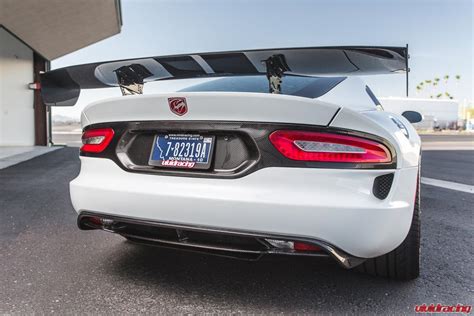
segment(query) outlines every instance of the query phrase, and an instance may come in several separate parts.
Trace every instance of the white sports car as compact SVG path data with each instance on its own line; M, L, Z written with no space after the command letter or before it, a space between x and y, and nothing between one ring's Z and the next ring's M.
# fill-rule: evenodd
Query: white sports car
M401 280L413 279L419 275L420 224L419 210L420 139L410 123L422 120L417 112L406 112L402 116L385 112L370 89L356 75L363 75L404 72L408 70L406 47L322 47L313 48L270 49L167 56L96 63L58 69L43 74L41 79L43 98L47 105L68 106L76 104L81 89L116 87L129 96L109 99L91 104L82 113L83 145L80 151L81 169L79 176L70 183L71 200L78 214L78 226L83 230L99 229L120 234L130 241L253 260L265 255L331 256L345 268L358 267L366 272ZM172 79L203 78L177 92L143 95L144 83Z

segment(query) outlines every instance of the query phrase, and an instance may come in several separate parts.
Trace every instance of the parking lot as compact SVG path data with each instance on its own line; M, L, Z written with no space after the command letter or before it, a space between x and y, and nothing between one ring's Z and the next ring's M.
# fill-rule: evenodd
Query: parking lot
M253 313L412 313L416 304L439 303L449 305L474 303L473 247L474 241L473 194L429 185L422 185L422 264L421 277L411 282L396 282L344 270L331 260L311 258L269 257L257 262L248 262L131 244L119 236L98 231L86 232L76 229L76 216L69 199L68 183L79 173L78 148L63 148L0 171L0 313L98 313L198 313L207 312L228 313L232 312ZM467 150L473 138L456 136L444 137L425 137L422 176L428 178L474 186L474 150Z

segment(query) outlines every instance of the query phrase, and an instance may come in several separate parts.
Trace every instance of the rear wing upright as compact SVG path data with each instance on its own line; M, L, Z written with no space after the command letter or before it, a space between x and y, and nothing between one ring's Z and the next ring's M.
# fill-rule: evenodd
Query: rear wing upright
M91 89L113 87L120 87L123 95L143 93L143 83L162 80L247 75L266 75L269 81L269 93L279 93L282 78L286 74L309 76L339 76L384 74L408 72L408 47L376 47L346 46L344 47L322 47L266 49L202 53L151 57L101 62L67 67L46 72L41 75L41 90L44 103L49 106L73 106L77 102L81 89Z

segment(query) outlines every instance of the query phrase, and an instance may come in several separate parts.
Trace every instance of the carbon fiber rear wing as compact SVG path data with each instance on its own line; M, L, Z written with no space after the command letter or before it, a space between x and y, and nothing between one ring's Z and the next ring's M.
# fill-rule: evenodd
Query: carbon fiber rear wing
M408 47L372 47L348 46L346 47L323 47L266 49L161 56L93 63L62 68L47 72L41 75L41 89L44 102L49 106L73 106L79 97L81 89L89 89L113 87L120 87L122 94L142 94L144 83L160 80L247 75L266 75L269 81L269 92L274 93L279 93L281 81L284 74L311 76L369 75L376 74L403 73L408 71Z

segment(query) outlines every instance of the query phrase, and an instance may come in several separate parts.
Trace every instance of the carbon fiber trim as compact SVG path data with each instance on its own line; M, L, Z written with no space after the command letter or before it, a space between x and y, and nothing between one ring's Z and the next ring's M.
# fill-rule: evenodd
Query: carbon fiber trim
M332 75L330 76L384 74L408 71L408 47L356 46L335 46L331 47L306 47L262 49L219 52L195 53L178 55L160 56L101 62L73 66L57 69L41 74L42 97L47 106L73 106L77 102L81 89L89 89L114 87L126 77L127 87L131 88L135 84L142 84L146 82L162 80L224 76L257 75L266 74L266 68L261 62L279 55L283 55L289 67L285 74L294 74L310 76ZM204 68L198 63L195 56L207 64ZM116 76L117 69L121 69L120 74ZM133 76L138 72L139 76ZM140 88L134 92L140 92Z
M116 122L95 124L88 126L85 130L89 129L109 127L114 128L115 136L108 148L100 154L81 153L82 156L107 158L112 160L124 170L131 172L179 176L213 178L239 178L260 169L270 167L323 168L344 169L396 169L396 153L392 145L380 137L349 130L304 125L246 122L214 122L192 121L148 121L144 122ZM295 161L285 157L270 143L269 136L273 131L285 129L335 133L356 136L380 142L389 148L392 156L392 162L383 164L340 163ZM190 133L216 136L217 142L216 148L213 154L213 161L209 170L193 170L165 169L158 167L150 166L145 163L150 155L151 146L150 137L157 133Z
M331 256L344 268L349 269L363 263L366 259L353 256L339 249L324 241L300 236L290 236L260 232L241 231L228 229L160 222L129 217L116 216L108 214L102 214L94 212L82 211L77 218L77 224L80 229L85 230L101 229L108 232L117 233L134 240L177 249L199 250L207 253L232 257L239 253L243 255L253 255L255 261L262 255L269 254L306 256ZM276 248L267 243L264 239L274 239L292 241L300 241L321 247L324 252L301 252ZM90 217L97 217L108 220L108 224L102 225L91 224ZM189 240L189 233L198 234L194 240ZM136 229L130 230L130 224Z

